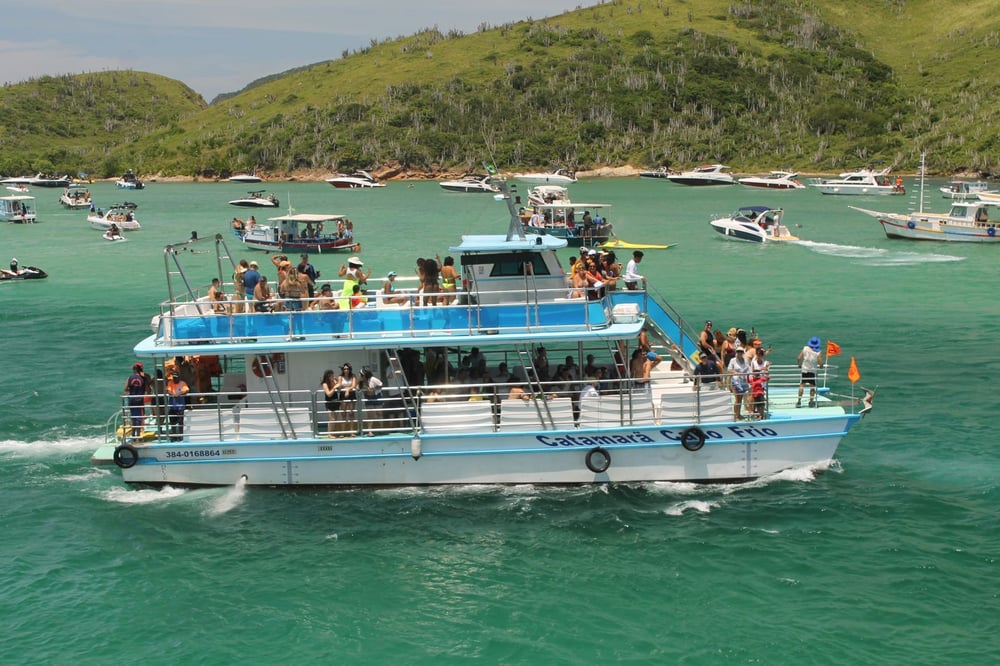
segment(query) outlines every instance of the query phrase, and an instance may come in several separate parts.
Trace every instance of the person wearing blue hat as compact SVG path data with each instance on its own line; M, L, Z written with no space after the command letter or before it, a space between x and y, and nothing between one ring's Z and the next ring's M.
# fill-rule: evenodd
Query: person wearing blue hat
M816 378L818 371L823 365L820 339L814 336L810 338L798 355L797 362L801 372L800 382L796 407L801 407L801 400L805 385L810 385L809 407L817 407L816 392Z

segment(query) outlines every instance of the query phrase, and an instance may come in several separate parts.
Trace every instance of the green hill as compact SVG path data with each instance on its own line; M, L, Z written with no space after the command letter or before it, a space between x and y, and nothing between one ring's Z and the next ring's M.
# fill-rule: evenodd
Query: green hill
M0 109L27 114L3 130L6 160L19 153L30 165L0 162L0 172L83 170L110 177L128 166L142 173L221 175L250 167L274 174L341 171L392 166L413 172L473 169L485 158L506 169L559 165L580 168L625 164L679 166L718 160L744 171L781 167L810 171L834 171L877 160L911 171L926 149L932 170L994 172L998 161L997 73L990 61L1000 39L1000 16L991 0L972 0L945 8L932 0L830 1L614 0L551 18L507 24L465 35L427 30L408 37L375 44L354 54L265 79L208 107L182 84L132 71L45 79L0 89ZM141 96L155 90L164 103L153 105Z

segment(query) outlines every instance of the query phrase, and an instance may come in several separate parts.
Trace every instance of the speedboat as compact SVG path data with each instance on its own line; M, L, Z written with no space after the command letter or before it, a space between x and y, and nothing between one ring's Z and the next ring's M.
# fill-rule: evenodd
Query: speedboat
M259 183L263 181L261 177L251 174L237 174L228 178L228 182L245 183L251 184L254 183Z
M487 175L473 174L469 174L457 180L443 181L439 182L440 187L446 191L470 193L495 193L499 192L499 188L492 184L491 176Z
M978 192L976 196L977 196L978 200L995 205L1000 205L1000 192L994 192L984 191L982 192Z
M668 167L662 166L657 168L649 170L643 170L639 172L639 177L649 179L665 179L673 172Z
M939 188L944 198L953 199L961 199L976 198L979 193L984 192L988 192L989 188L988 182L980 181L973 182L964 180L957 179L950 181L948 186Z
M784 210L765 206L743 206L727 217L710 220L711 227L726 239L762 243L781 241L798 241L798 237L794 236L782 222Z
M143 486L376 487L476 484L547 485L665 482L738 482L769 476L789 468L830 465L839 444L869 405L832 388L837 373L820 372L817 400L807 409L795 409L800 374L794 365L774 366L758 419L734 418L733 394L714 385L690 383L698 336L657 291L593 288L593 298L569 297L567 276L557 254L567 242L547 235L524 234L508 189L501 185L509 216L506 233L465 235L448 249L462 270L454 300L423 306L415 286L395 288L391 302L380 289L355 298L349 307L303 307L301 300L276 299L265 307L213 307L207 298L209 276L228 281L236 256L221 238L193 238L165 247L167 290L149 334L132 349L148 368L172 372L176 357L196 356L223 370L217 386L202 394L192 386L183 411L162 422L148 415L132 438L129 397L123 394L108 423L105 442L91 457L95 464L117 465L125 483ZM550 357L594 355L596 363L611 370L598 395L547 377L535 362L544 347ZM499 362L510 361L514 378L500 383L468 377L424 379L422 349L438 354L443 367L458 366L473 347L479 348L490 374ZM652 345L641 376L629 377L626 363L642 330L649 329ZM328 394L317 387L342 372L361 377L363 390ZM348 271L343 280L328 280L338 293L353 293L357 275Z
M548 172L518 173L513 178L525 183L537 184L568 185L577 182L577 180L574 173L565 169L555 169Z
M140 230L141 226L134 213L138 205L131 202L114 203L106 212L99 208L88 215L87 220L93 228L104 231L108 230L114 225L122 231Z
M116 181L116 187L121 189L140 190L144 189L144 183L134 174L132 170L128 170L123 176Z
M272 193L265 197L263 190L248 192L247 196L229 201L229 205L241 207L278 207L280 203L277 197Z
M770 171L768 175L743 177L738 180L739 184L747 186L768 189L780 190L805 189L806 186L798 180L798 174L793 172L779 171Z
M82 190L69 187L62 192L59 198L60 203L65 207L73 209L78 208L89 208L91 204L91 197L89 189Z
M21 177L11 177L0 180L0 183L7 185L21 185L53 188L60 187L67 187L72 183L72 179L68 175L60 176L49 176L38 172L35 176Z
M570 247L594 247L608 242L614 237L614 227L607 217L607 212L611 205L606 203L581 203L562 200L549 203L533 205L531 211L518 212L526 233L554 236L566 240Z
M30 190L28 186L24 184L10 184L6 185L6 190L18 193L26 194L30 192Z
M23 224L31 224L37 222L37 217L35 209L35 197L28 195L21 194L0 197L0 222Z
M354 238L353 223L343 215L302 213L296 214L290 213L282 216L268 218L269 224L234 225L235 236L248 247L253 249L286 253L325 253L341 251L360 252L360 246Z
M699 166L692 170L678 173L667 174L667 179L674 183L692 186L727 185L735 184L736 180L729 171L729 167L721 164L712 164Z
M878 171L867 169L841 173L837 179L826 179L820 178L814 179L810 184L823 194L832 195L881 195L906 194L900 178L896 184L891 183L888 177L891 167Z
M16 258L12 258L9 268L0 268L0 281L7 281L37 279L42 279L47 278L47 273L43 270L37 267L31 266L20 266Z
M368 172L361 170L357 170L353 175L347 175L341 174L325 180L333 187L339 189L364 189L369 188L384 187L385 183L380 182Z
M535 206L562 203L568 203L570 201L567 188L560 185L537 185L528 190L528 200L530 205Z

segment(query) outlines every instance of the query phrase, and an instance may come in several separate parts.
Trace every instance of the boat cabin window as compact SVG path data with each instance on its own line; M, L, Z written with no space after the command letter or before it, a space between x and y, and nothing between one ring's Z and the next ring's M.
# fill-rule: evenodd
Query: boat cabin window
M530 264L530 274L537 276L546 276L552 274L542 255L536 252L522 252L514 253L508 252L506 253L484 254L464 255L461 260L462 266L491 265L489 277L498 277L519 276L525 274L524 265Z

